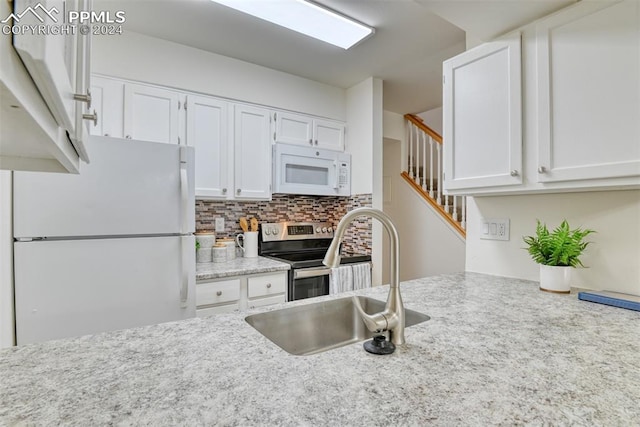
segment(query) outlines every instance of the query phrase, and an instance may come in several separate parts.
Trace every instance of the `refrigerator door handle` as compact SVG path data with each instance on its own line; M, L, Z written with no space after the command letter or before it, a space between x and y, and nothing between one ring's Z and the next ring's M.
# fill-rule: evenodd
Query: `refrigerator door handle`
M188 308L189 273L189 268L188 264L189 256L187 251L195 249L189 245L190 238L187 236L182 236L181 239L182 252L181 256L182 260L181 283L180 292L181 308Z
M186 234L189 232L188 221L188 213L189 191L189 182L187 170L187 164L186 147L180 147L180 193L181 197L182 229L182 234Z

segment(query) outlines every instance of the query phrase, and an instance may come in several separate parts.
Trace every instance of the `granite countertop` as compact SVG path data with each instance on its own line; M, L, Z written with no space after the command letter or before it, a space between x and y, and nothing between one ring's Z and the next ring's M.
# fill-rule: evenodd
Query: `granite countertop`
M196 280L206 280L233 276L273 272L290 270L290 265L286 263L263 257L249 258L239 257L233 260L221 263L196 263Z
M537 283L470 273L460 273L404 282L401 286L406 307L432 316L429 321L405 329L407 343L390 356L374 356L363 351L361 342L311 356L294 356L282 351L245 322L246 313L233 313L26 346L0 351L0 425L265 425L597 425L631 425L640 419L640 322L639 312L580 301L573 295L558 295L538 291ZM354 292L385 300L388 286ZM299 306L321 300L290 302ZM321 298L345 297L351 293ZM275 309L269 306L252 312Z

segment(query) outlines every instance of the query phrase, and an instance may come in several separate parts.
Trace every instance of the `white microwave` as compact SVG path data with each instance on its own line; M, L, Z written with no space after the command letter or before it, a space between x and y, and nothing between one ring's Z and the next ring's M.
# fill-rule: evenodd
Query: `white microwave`
M346 153L307 147L276 143L273 147L273 193L334 196L350 196L351 188L351 155Z

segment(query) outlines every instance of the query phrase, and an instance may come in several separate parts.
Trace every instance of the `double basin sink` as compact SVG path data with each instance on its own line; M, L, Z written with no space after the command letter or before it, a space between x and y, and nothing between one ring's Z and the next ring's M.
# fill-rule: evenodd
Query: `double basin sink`
M251 315L246 317L246 321L263 335L288 353L296 355L311 355L372 338L374 334L367 329L356 309L351 298L342 298ZM372 298L359 296L359 300L364 311L369 314L383 312L386 303ZM409 327L429 320L429 316L413 310L405 309L405 326Z

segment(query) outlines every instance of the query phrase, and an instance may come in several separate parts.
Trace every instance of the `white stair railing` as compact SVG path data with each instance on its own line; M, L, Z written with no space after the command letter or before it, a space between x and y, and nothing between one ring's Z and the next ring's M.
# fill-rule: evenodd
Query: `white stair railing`
M407 148L408 158L406 164L408 168L406 174L415 185L416 190L420 191L426 197L439 206L442 214L449 217L449 221L455 224L463 234L466 229L466 196L445 196L442 191L443 175L443 161L442 138L434 131L423 124L420 119L412 115L406 115L407 131Z

